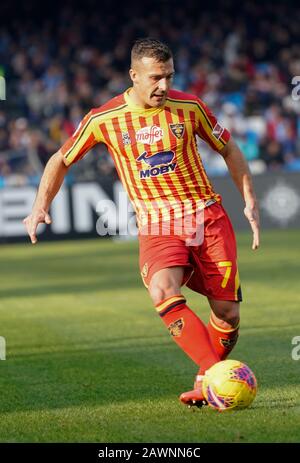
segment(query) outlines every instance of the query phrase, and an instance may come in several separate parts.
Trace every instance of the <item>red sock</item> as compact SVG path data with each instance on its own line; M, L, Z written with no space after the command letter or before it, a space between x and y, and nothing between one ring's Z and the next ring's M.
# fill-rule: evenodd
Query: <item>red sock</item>
M199 366L201 365L201 372L206 370L219 361L219 357L214 349L210 339L209 334L205 325L185 303L186 301L182 295L177 295L166 299L156 306L158 312L163 321L166 325L173 339L184 352Z
M234 328L226 330L217 325L215 321L212 320L212 317L210 317L210 320L207 326L208 331L213 345L215 350L218 354L221 360L225 360L234 347L237 341L238 337L239 324Z

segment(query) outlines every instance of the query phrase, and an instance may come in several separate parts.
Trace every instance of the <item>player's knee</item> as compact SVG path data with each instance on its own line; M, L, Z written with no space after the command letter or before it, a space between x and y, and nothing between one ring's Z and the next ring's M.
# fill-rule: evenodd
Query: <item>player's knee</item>
M183 268L179 267L172 268L163 269L157 272L152 276L148 290L151 297L155 305L159 304L166 299L176 295L180 294L180 290L183 277Z
M175 295L179 294L180 290L179 288L175 287L175 285L171 282L155 282L151 284L150 285L148 289L150 296L154 304L156 305L160 303L164 300Z
M240 319L239 304L238 302L230 301L224 301L224 302L217 315L218 318L222 321L224 325L224 329L228 329L228 328L237 326L237 323L238 325Z

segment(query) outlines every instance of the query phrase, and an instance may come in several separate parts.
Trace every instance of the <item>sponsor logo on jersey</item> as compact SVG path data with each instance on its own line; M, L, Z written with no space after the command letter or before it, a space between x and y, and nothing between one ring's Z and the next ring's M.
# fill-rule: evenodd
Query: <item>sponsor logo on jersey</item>
M224 131L224 129L218 122L214 127L212 131L212 135L217 139L219 140L222 135Z
M151 145L161 140L163 136L163 129L155 125L151 125L153 126L148 126L140 129L136 134L136 141L140 143Z
M181 139L183 136L185 128L184 123L175 123L173 124L169 124L169 126L173 134L176 138Z
M173 161L175 157L175 153L172 151L164 151L160 152L147 156L147 152L145 150L137 159L137 161L146 163L150 167L140 171L140 179L144 178L155 177L159 175L163 175L175 170L177 164Z

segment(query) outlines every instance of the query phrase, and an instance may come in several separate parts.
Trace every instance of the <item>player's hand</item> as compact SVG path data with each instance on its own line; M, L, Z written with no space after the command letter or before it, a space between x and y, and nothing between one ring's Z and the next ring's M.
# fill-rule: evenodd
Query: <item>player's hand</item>
M38 224L43 223L50 224L51 222L51 218L49 214L44 210L43 209L39 209L39 210L34 211L23 220L23 222L26 228L32 244L36 244L37 240L36 233L38 225Z
M254 250L258 249L260 242L260 234L259 236L260 230L259 213L257 205L251 206L246 205L244 209L244 213L250 224L253 233L253 237L252 250Z

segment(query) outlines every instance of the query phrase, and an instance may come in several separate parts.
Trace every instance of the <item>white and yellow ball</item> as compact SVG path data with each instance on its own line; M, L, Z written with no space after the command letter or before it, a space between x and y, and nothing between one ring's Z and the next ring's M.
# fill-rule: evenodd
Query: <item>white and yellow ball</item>
M225 360L217 363L207 370L204 377L202 386L204 396L209 406L220 411L236 409L242 409L248 407L253 401L256 395L257 389L257 383L255 375L252 371L246 364L236 360Z

